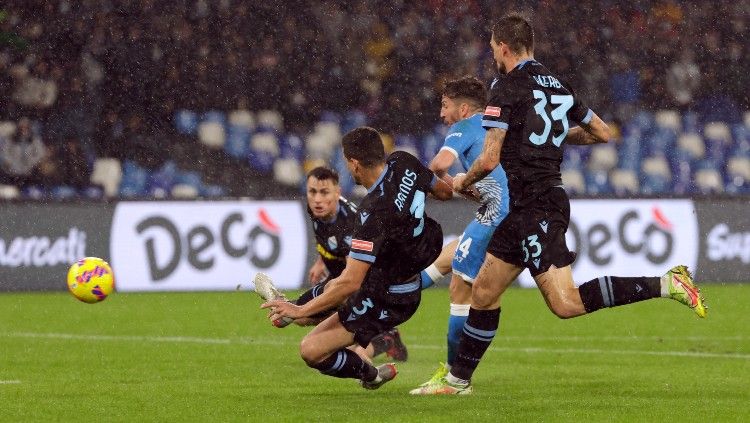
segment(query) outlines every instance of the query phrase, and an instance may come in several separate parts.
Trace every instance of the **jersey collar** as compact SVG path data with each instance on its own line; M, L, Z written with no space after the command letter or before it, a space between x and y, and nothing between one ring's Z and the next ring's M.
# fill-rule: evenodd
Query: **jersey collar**
M368 194L372 192L382 181L389 168L388 164L386 164L383 170L376 181L375 182L369 189L368 187Z
M334 212L332 219L325 221L326 220L322 221L328 224L332 224L335 223L339 214L341 205L339 201L337 201L335 213Z
M527 63L531 62L535 62L535 60L533 59L527 59L520 62L519 63L514 69L522 69Z

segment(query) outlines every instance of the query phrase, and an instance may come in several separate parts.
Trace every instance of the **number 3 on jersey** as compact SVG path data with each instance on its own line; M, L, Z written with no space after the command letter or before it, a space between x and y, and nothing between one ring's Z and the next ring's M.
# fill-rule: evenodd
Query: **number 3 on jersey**
M569 130L569 124L567 116L567 112L574 105L573 95L550 95L550 103L559 106L552 110L549 117L546 111L547 98L544 92L540 90L533 90L533 94L534 98L539 100L534 107L535 112L540 116L544 123L544 128L542 134L531 133L528 140L535 145L539 146L545 144L549 137L552 127L552 121L561 121L563 128L562 134L552 137L552 142L556 147L560 147Z
M413 200L409 209L410 213L417 219L419 219L419 223L413 231L413 237L419 236L422 232L424 228L424 219L425 197L425 193L421 191L416 191Z

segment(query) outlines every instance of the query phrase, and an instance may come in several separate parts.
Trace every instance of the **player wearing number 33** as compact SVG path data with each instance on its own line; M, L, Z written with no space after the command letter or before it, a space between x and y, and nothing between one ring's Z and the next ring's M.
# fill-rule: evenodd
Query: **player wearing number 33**
M702 298L685 266L675 266L660 277L630 277L602 276L576 286L570 269L576 255L567 248L565 237L570 217L569 200L562 186L560 167L563 143L590 144L607 142L610 136L609 128L601 119L581 102L569 85L561 81L533 57L534 37L529 21L518 15L507 15L493 25L490 43L499 72L506 75L492 87L482 123L487 130L482 153L463 177L454 177L454 190L460 192L486 176L500 163L505 170L510 194L510 212L493 234L486 259L473 285L471 307L460 340L454 365L445 377L420 390L419 394L466 394L471 392L470 378L498 330L500 311L500 296L524 269L529 269L552 312L560 318L572 318L602 309L660 297L671 298L689 306L702 318L707 314Z
M440 225L424 213L428 193L443 201L452 198L452 188L414 157L406 152L394 152L386 159L380 134L372 128L362 127L352 130L343 137L342 144L346 164L356 183L369 189L359 206L346 265L341 275L329 282L323 293L301 306L281 300L268 301L261 307L273 309L274 318L289 317L295 319L311 316L343 303L337 312L316 326L303 340L300 347L301 356L309 366L333 377L359 379L366 389L375 389L396 376L396 368L391 362L375 368L347 347L355 343L365 347L375 336L408 320L416 311L421 299L420 271L432 263L441 252L443 236Z

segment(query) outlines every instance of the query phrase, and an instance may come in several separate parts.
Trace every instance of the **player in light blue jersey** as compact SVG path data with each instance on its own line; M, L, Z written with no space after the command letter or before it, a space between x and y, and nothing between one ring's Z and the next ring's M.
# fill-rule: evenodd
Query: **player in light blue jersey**
M480 205L474 218L468 225L456 244L452 243L446 246L452 254L451 266L453 273L450 285L450 311L447 340L448 346L447 362L441 365L433 377L409 393L420 394L423 388L440 379L449 371L457 352L460 336L469 312L473 283L484 260L488 244L495 229L509 212L509 198L506 175L501 166L497 166L491 173L475 184L473 190L464 194L479 201ZM446 173L457 158L468 170L481 154L486 131L481 124L487 95L484 84L475 77L465 77L447 83L443 91L440 116L446 124L451 125L442 147L429 166L434 173L451 184L453 179ZM421 273L423 289L433 284L447 266L446 255L442 253L438 261Z

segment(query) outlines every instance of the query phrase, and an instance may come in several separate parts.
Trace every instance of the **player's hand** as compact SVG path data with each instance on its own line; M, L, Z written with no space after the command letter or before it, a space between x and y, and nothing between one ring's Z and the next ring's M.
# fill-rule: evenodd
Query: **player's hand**
M466 175L465 173L457 173L453 178L453 190L458 193L462 193L466 189L463 185Z
M327 276L327 269L324 264L322 260L316 260L309 270L308 275L308 279L311 285L313 285L321 281L325 277Z
M302 312L302 307L285 300L273 300L262 304L260 308L270 309L269 320L273 321L284 317L288 317L294 319L305 317Z
M320 321L320 319L317 319L308 317L304 317L304 318L295 319L293 324L300 326L313 326L317 325Z
M446 172L441 178L444 181L451 187L453 187L453 177Z
M478 190L473 186L470 187L462 191L460 191L460 195L469 200L477 202L481 202L481 196Z

